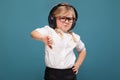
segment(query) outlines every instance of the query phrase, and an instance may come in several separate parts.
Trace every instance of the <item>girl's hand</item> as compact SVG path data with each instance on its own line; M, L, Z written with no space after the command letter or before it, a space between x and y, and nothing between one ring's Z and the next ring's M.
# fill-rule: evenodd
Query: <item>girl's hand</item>
M75 74L77 74L79 69L79 66L75 65L74 65L72 69Z
M36 40L39 40L43 42L47 45L52 49L52 45L53 41L51 36L47 35L43 35L39 33L39 32L34 30L34 31L31 32L31 37Z
M44 36L42 39L42 41L52 49L52 45L53 41L51 36Z

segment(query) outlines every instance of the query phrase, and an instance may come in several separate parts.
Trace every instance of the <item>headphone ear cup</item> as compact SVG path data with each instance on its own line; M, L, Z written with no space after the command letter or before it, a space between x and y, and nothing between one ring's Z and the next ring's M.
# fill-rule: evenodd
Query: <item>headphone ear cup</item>
M52 21L51 19L53 26L52 24L54 30L56 27L56 18L54 17L52 17Z
M74 21L77 21L78 15L76 9L71 5L63 3L59 3L61 4L58 4L52 8L49 14L48 18L49 26L54 29L57 27L56 20L56 19L53 14L56 10L58 7L63 6L68 6L74 9L75 14L76 18L76 20ZM76 23L76 22L74 22L70 30L72 30L74 27Z
M49 16L48 20L50 27L52 27L54 30L56 26L56 20L54 16L50 15Z
M55 20L54 19L54 17L52 16L50 16L51 21Z

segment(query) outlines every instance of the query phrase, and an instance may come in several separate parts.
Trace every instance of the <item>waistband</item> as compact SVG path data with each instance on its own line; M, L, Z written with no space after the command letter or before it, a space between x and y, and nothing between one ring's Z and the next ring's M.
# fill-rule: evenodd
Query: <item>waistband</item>
M71 70L73 68L69 68L61 69L54 68L46 67L46 69L53 70L61 70L62 71L67 70Z

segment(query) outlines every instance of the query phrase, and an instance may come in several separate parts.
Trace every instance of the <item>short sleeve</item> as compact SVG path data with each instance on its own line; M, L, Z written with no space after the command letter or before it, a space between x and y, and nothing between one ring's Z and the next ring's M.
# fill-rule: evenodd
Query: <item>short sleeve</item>
M49 33L49 28L48 27L50 26L45 26L41 28L36 28L35 31L37 31L41 34L44 35L48 35Z
M79 42L78 40L76 47L77 52L81 52L81 51L86 49L84 44L79 38Z

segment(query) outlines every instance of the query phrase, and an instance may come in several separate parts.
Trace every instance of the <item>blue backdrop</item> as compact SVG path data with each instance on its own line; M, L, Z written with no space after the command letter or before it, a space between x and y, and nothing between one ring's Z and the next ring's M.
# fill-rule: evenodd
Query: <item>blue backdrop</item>
M43 80L44 70L45 66L44 61L44 50L43 52L44 47L43 43L33 40L30 36L30 32L36 28L41 27L48 24L47 20L48 14L50 10L56 3L61 2L67 2L75 6L78 12L79 16L76 27L74 29L75 32L80 35L82 40L83 40L86 45L87 51L87 55L85 60L79 71L78 75L78 80L120 80L120 56L119 52L120 48L120 35L119 37L120 31L120 5L119 7L120 1L118 0L0 0L0 80Z

